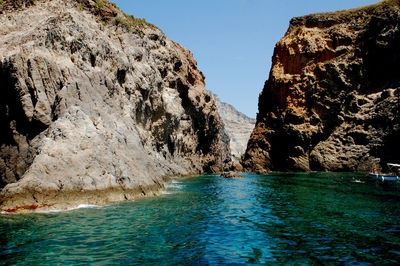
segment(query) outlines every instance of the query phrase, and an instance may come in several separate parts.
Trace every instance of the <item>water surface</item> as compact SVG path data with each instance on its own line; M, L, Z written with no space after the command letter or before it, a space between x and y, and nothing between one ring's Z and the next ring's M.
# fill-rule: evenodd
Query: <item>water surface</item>
M20 215L0 215L0 265L39 265L69 264L73 265L152 264L296 264L390 265L400 264L400 190L397 186L379 185L372 182L362 183L355 181L361 177L354 174L311 173L291 174L276 173L268 176L245 174L246 178L230 180L211 175L185 179L168 186L168 194L159 197L119 203L103 207L88 208L59 213Z

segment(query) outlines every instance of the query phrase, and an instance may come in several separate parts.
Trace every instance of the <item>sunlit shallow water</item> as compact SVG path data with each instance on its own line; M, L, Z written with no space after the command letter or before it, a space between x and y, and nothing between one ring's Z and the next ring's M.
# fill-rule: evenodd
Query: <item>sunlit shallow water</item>
M27 215L0 215L0 264L35 265L71 264L75 265L150 264L282 264L303 264L392 265L400 263L400 190L397 186L381 185L371 182L357 182L361 175L340 173L332 174L323 173L281 174L265 176L247 174L245 179L228 180L212 175L186 179L168 185L168 191L163 196L113 204L108 206L78 209L67 212Z

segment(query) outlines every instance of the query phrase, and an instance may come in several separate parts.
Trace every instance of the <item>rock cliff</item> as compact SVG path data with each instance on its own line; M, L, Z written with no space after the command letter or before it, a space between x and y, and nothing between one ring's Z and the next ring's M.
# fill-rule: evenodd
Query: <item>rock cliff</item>
M389 161L400 162L400 143L398 139L400 135L399 103L400 85L400 0L387 0L374 5L332 13L316 14L292 19L287 33L276 45L270 75L259 98L259 115L242 163L249 170L263 172L270 170L331 171L366 171L374 165L383 166Z
M219 96L211 92L211 96L212 96L216 104L221 118L227 133L230 139L230 148L232 156L234 160L238 160L244 153L246 149L248 141L253 130L255 125L256 120L248 117L244 114L235 109L233 106L220 100Z
M4 0L0 5L0 78L1 82L0 117L1 132L0 137L0 210L19 211L29 211L39 208L64 208L81 204L98 204L157 193L168 176L220 171L226 145L221 139L221 122L215 103L205 88L204 77L189 51L170 40L159 29L143 20L126 15L110 2L89 0Z

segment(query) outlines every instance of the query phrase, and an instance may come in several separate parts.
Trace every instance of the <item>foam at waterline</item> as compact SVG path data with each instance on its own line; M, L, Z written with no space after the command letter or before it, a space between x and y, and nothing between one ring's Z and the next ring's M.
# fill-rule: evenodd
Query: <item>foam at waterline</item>
M167 190L161 190L160 193L160 195L169 195L173 193Z
M46 210L40 210L35 213L51 213L66 212L80 209L91 208L99 208L103 207L103 206L87 204L81 204L77 206L65 209Z
M176 181L175 180L171 182L165 184L165 188L169 189L172 188L177 188L179 189L183 187L183 186L182 182Z
M78 206L65 209L61 209L43 210L39 210L32 212L35 213L43 214L50 213L54 213L67 212L80 209L99 208L106 206L106 205L103 206L99 205L83 204L78 205ZM17 212L12 212L0 211L0 214L3 215L8 215L12 214L15 215L22 214Z
M183 183L175 180L172 181L165 184L164 185L165 189L164 189L160 191L161 195L166 195L173 194L177 190L181 190L183 187Z

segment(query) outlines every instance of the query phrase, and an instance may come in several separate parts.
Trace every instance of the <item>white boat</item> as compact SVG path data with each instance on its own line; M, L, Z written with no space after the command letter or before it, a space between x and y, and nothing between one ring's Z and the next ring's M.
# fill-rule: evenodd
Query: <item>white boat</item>
M391 181L391 182L396 181L400 181L400 164L396 164L388 163L387 165L389 169L389 173L378 173L375 168L374 171L368 174L368 176L373 178L374 179L382 182Z

